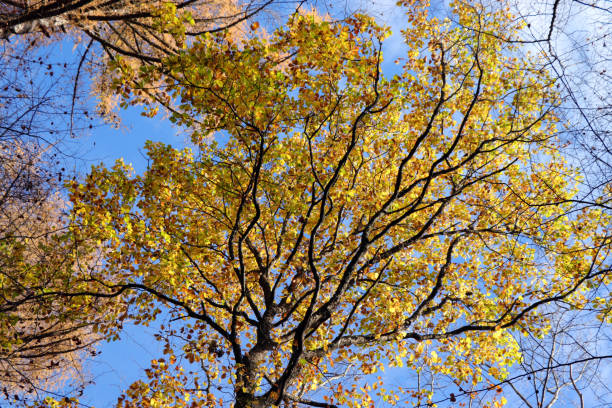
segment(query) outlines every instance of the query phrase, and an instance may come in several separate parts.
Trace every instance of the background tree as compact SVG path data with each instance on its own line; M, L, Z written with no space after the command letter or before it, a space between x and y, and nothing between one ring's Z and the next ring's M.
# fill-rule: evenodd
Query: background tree
M122 0L103 1L99 0L73 1L54 0L44 1L23 1L0 1L0 38L4 39L5 45L17 50L17 54L23 53L24 48L30 56L38 46L45 46L54 42L68 39L77 44L82 44L81 52L75 62L73 104L80 81L83 82L83 69L88 68L95 81L94 91L99 98L99 113L107 120L118 120L112 112L115 101L113 95L107 92L108 87L106 67L109 62L119 58L137 70L142 66L159 64L164 57L178 53L184 45L184 39L179 43L175 42L178 36L172 35L179 31L189 38L208 32L224 31L232 36L239 37L250 31L244 26L248 19L259 14L273 4L274 0L240 2L232 0L144 1ZM156 87L152 87L146 94L153 98L159 98L160 93L155 92ZM9 45L10 40L17 44Z
M598 1L575 1L556 0L548 2L517 2L514 8L528 27L516 40L527 44L542 56L544 65L548 67L557 80L557 86L564 100L559 112L570 125L564 134L564 138L573 144L575 159L580 161L586 177L585 182L589 188L599 191L612 180L612 155L610 127L611 91L612 81L607 69L612 55L610 49L610 15L612 11L606 2Z
M480 406L494 395L501 393L508 398L508 405L518 407L539 408L560 406L591 407L603 407L609 405L611 391L606 376L607 367L612 356L609 352L610 336L609 326L594 316L595 310L574 310L556 302L546 306L538 311L549 319L550 327L544 335L536 336L529 333L523 335L516 333L514 337L521 353L520 361L510 369L507 377L501 381L491 377L487 378L488 384L475 387L457 387L457 391L434 402L440 406L455 402L462 402L467 406ZM444 385L444 381L437 381L436 385L438 389ZM430 373L421 376L431 378Z
M53 287L70 287L70 278L77 266L70 260L74 258L70 252L57 250L59 235L66 222L63 212L65 204L57 192L57 174L50 173L51 166L44 162L44 152L37 149L36 145L4 140L0 145L0 267L0 388L6 400L22 400L28 396L40 395L64 386L82 388L86 382L86 376L81 371L81 364L86 355L94 352L92 345L100 338L92 332L92 323L101 317L99 311L92 315L80 314L78 303L66 304L60 299L40 298L40 294ZM91 311L103 303L96 302Z
M111 83L128 102L155 103L141 96L141 88L164 81L168 95L179 103L170 118L191 131L195 152L148 143L149 170L136 176L121 161L109 169L98 165L83 182L72 184L74 241L97 240L106 248L105 269L88 268L88 290L46 294L78 299L113 297L121 309L116 316L146 323L160 316L162 307L171 317L158 336L166 343L164 359L153 360L145 381L136 381L119 401L119 406L176 405L218 406L229 403L239 407L394 403L398 400L426 404L435 399L428 389L394 388L370 375L386 366L400 366L452 377L460 387L478 387L487 375L500 381L520 353L510 330L541 336L550 326L538 308L561 300L579 309L592 305L609 311L609 297L599 296L609 283L610 215L604 208L578 205L577 172L560 154L563 144L556 136L558 95L551 77L533 59L516 57L517 47L497 38L518 29L508 10L454 3L455 22L429 17L427 3L405 2L409 23L404 34L409 51L402 75L389 80L380 73L380 43L387 33L363 15L336 22L323 21L314 15L296 16L266 39L256 38L237 42L220 33L204 35L179 54L163 60L163 69L134 69L118 60ZM112 324L100 325L102 333L115 330Z
M567 310L563 311L558 306L551 310L551 328L549 333L543 338L529 336L525 338L517 338L523 354L520 367L525 374L508 384L519 397L522 405L528 407L538 407L567 406L571 404L581 407L592 406L604 406L611 400L611 390L601 374L612 357L607 350L610 343L609 330L597 320L583 311L579 312Z

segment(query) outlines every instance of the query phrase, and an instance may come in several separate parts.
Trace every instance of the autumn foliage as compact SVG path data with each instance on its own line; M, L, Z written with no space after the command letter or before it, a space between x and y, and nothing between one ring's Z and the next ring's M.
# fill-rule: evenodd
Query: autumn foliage
M81 308L100 297L113 299L106 319L94 327L105 336L120 335L118 324L127 319L146 324L166 316L158 337L165 345L164 356L152 361L144 380L135 382L119 399L118 407L247 407L424 405L452 395L421 386L384 382L381 372L392 368L450 378L461 390L482 385L484 376L501 380L520 355L513 333L544 334L549 326L537 308L558 301L581 307L610 310L597 288L609 281L610 213L577 201L580 175L564 157L554 108L559 102L553 79L530 58L517 58L516 46L500 41L498 34L522 29L507 9L452 2L454 20L433 17L426 1L405 1L407 25L403 34L408 50L399 74L388 78L382 70L382 45L389 31L364 14L332 22L313 13L297 13L270 35L237 40L222 33L206 33L158 65L136 69L118 59L113 65L113 89L127 103L143 103L153 116L158 104L141 92L159 82L174 105L169 118L190 133L192 148L180 150L158 143L147 142L148 170L138 175L120 160L112 167L96 166L83 181L70 184L71 220L68 244L88 254L97 245L103 246L104 266L92 265L82 272L82 289L57 294L81 300ZM491 405L504 403L500 394Z

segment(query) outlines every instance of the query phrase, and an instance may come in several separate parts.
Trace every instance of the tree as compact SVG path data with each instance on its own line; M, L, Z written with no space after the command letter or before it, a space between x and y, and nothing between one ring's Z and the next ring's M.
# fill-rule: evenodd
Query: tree
M148 142L149 169L137 176L121 160L113 167L96 166L83 182L71 183L72 221L69 246L88 252L88 241L104 246L104 268L88 267L81 288L52 290L40 296L79 299L85 311L94 298L113 298L114 310L95 329L108 336L118 331L113 317L147 323L168 315L158 337L165 345L165 356L151 362L146 381L137 381L120 398L117 406L233 406L237 407L374 405L410 402L423 406L435 400L433 390L402 385L393 387L374 374L387 366L451 377L458 387L477 387L488 376L502 381L509 365L521 359L512 330L539 337L549 329L548 321L537 310L561 300L577 308L594 306L605 312L598 317L609 324L609 297L601 296L610 280L610 215L605 209L576 203L578 171L563 158L554 111L559 102L551 76L532 59L516 57L517 47L485 33L505 33L520 29L507 9L453 4L456 22L430 17L426 1L405 1L408 23L404 35L409 50L402 75L387 79L381 71L381 44L388 32L362 14L331 23L312 14L298 14L268 37L235 41L220 33L207 33L156 67L134 69L118 60L111 81L126 103L155 103L140 92L151 84L166 83L165 92L177 102L170 119L191 131L194 151Z

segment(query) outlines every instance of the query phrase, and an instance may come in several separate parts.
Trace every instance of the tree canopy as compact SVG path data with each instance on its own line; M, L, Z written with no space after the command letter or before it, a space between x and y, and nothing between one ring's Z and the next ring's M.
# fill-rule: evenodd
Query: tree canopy
M75 258L100 251L103 263L86 263L70 276L70 285L40 291L36 297L73 300L85 315L104 299L105 318L92 322L95 331L106 337L120 336L123 320L144 324L164 320L157 338L164 343L164 355L152 361L144 379L136 382L119 398L118 407L233 407L430 405L492 384L486 378L502 381L521 355L516 335L545 335L550 324L538 309L557 302L598 311L600 321L610 322L610 214L605 195L592 203L580 199L580 172L567 158L558 131L565 125L554 113L561 102L553 76L543 69L537 55L523 57L518 44L499 40L523 28L506 6L452 2L453 19L436 18L426 1L405 0L406 24L403 35L408 51L395 77L382 72L382 45L390 32L362 13L338 20L300 11L269 35L235 38L222 31L205 33L186 43L184 30L168 30L183 47L155 64L135 66L120 56L109 63L109 87L126 104L143 104L152 117L160 103L146 92L153 87L173 103L169 119L190 133L192 147L184 149L147 142L148 169L137 175L121 160L111 167L95 166L83 180L70 182L70 227L57 246L71 249ZM384 369L414 372L419 381L400 385L385 380ZM437 393L433 378L446 377L461 391ZM48 400L42 406L76 406L76 399ZM505 401L499 394L486 404L497 407ZM425 372L432 384L420 383ZM170 19L169 24L191 24Z

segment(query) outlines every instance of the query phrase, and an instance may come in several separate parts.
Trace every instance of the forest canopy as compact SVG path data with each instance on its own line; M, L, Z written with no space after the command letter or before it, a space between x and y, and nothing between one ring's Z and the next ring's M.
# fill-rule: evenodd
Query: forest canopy
M611 183L585 199L583 175L567 152L566 124L557 113L564 100L555 75L518 40L525 25L505 3L450 2L450 18L439 17L425 0L400 1L406 21L402 34L407 52L391 74L385 72L383 47L391 31L366 14L355 13L339 18L300 8L275 28L265 31L255 19L242 35L232 35L229 28L188 35L195 22L169 2L147 20L175 48L152 63L118 52L103 61L105 94L118 98L122 107L139 105L152 122L164 114L190 137L189 147L180 149L158 142L146 142L147 169L137 174L121 159L113 166L95 165L87 175L67 182L66 226L48 236L55 243L44 250L61 255L63 272L41 284L45 269L36 258L0 275L3 302L59 308L62 322L77 323L94 338L120 339L124 323L157 324L164 351L118 399L117 407L292 407L425 406L471 400L486 393L479 406L502 406L507 399L503 386L514 366L525 361L519 337L544 338L553 325L546 311L559 304L574 311L592 311L603 326L610 324ZM80 404L73 394L64 398L35 394L35 406L71 407ZM0 309L0 323L6 328L24 316L15 308ZM7 335L0 339L7 355L22 345ZM387 372L396 372L410 381L391 381Z

